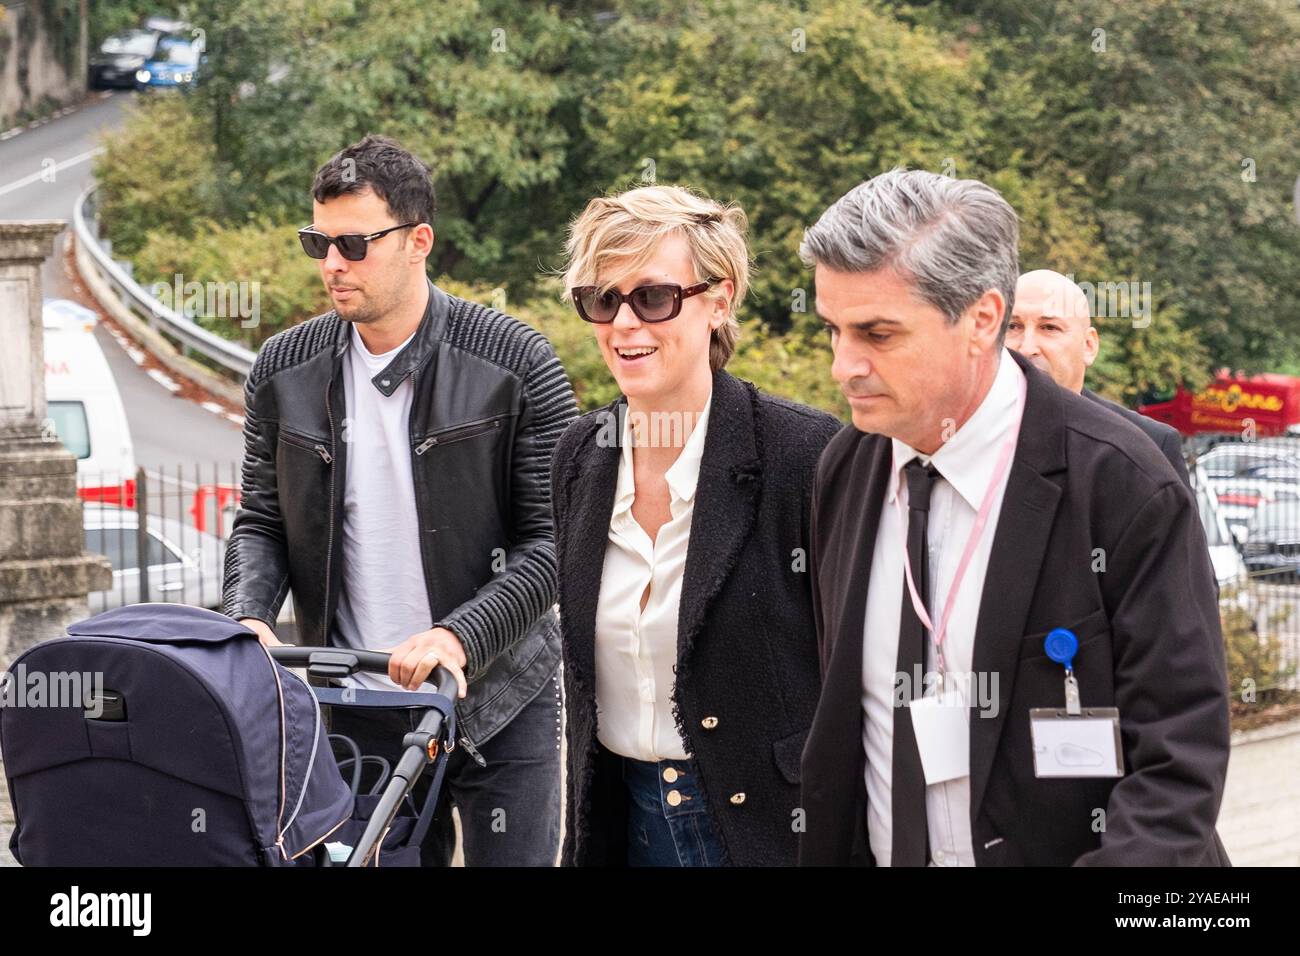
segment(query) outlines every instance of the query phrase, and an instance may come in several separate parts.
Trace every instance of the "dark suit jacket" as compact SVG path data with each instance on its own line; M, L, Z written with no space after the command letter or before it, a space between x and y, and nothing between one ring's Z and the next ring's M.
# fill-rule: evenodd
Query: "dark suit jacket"
M1150 440L1114 414L1064 389L1013 353L1028 380L1025 412L986 573L975 637L972 670L998 677L997 714L970 720L971 819L975 857L978 865L1227 864L1214 830L1230 751L1224 652L1208 552L1192 496ZM824 687L803 758L802 798L807 828L800 841L800 864L872 864L866 837L861 695L866 587L891 458L890 440L847 427L834 438L821 459L814 493L813 568ZM1039 779L1034 777L1029 708L1063 706L1063 668L1045 657L1043 639L1053 627L1072 628L1081 643L1074 666L1084 707L1119 707L1125 776L1118 779Z
M1190 480L1182 450L1182 444L1179 432L1170 426L1103 398L1085 387L1082 392L1083 397L1118 414L1135 425L1154 442L1172 466L1182 482L1190 488Z
M725 372L713 377L713 398L696 493L680 603L674 706L678 729L697 762L709 809L732 863L740 865L794 865L796 855L799 761L820 689L807 553L812 482L820 453L842 423L827 414L764 394ZM626 865L626 796L619 759L598 744L595 690L595 618L621 454L621 400L577 419L559 439L552 466L567 715L567 802L563 865Z

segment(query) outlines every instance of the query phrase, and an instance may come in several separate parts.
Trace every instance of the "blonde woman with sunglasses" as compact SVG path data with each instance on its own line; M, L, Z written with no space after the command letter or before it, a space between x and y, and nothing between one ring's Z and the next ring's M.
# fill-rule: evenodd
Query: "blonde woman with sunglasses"
M810 491L819 454L841 423L824 413L764 393L725 372L740 331L736 313L748 286L749 260L743 211L678 187L655 185L592 200L570 228L565 288L579 319L587 321L622 394L618 400L575 421L561 438L553 460L553 502L560 567L560 596L567 712L567 830L562 855L564 864L654 866L794 865L797 841L800 755L818 698L819 674L807 554Z

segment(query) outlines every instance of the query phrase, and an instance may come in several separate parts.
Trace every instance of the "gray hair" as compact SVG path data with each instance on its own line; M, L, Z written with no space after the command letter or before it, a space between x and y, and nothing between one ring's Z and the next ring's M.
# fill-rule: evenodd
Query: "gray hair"
M819 264L840 272L863 273L889 267L913 281L922 299L940 310L952 324L990 288L1002 292L1006 302L999 343L1009 323L1019 271L1017 214L997 190L977 180L960 180L925 171L897 168L860 183L829 207L804 235L798 254L809 267Z

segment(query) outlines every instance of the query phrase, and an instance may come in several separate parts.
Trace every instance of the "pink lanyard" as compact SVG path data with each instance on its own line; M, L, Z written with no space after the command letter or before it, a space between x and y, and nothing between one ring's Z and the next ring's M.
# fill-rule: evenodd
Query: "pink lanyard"
M935 627L919 594L912 575L907 545L907 532L903 533L903 544L905 577L914 611L925 627L931 631L934 640L939 674L939 691L943 691L943 677L946 669L943 651L943 643L960 586L981 538L996 499L998 490L1012 460L1023 415L1027 388L1023 374L1020 378L1019 409L1009 438L1003 445L991 480L985 494L948 591L939 626ZM895 504L902 525L903 520L901 494L895 494ZM922 560L928 560L927 554Z

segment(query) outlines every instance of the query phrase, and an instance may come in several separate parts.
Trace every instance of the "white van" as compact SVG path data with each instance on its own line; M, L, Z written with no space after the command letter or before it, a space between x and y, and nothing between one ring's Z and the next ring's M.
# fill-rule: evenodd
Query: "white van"
M69 300L47 300L43 307L45 378L48 409L47 426L77 459L78 492L83 499L134 507L136 466L127 418L111 371L93 332L97 318L94 312Z

